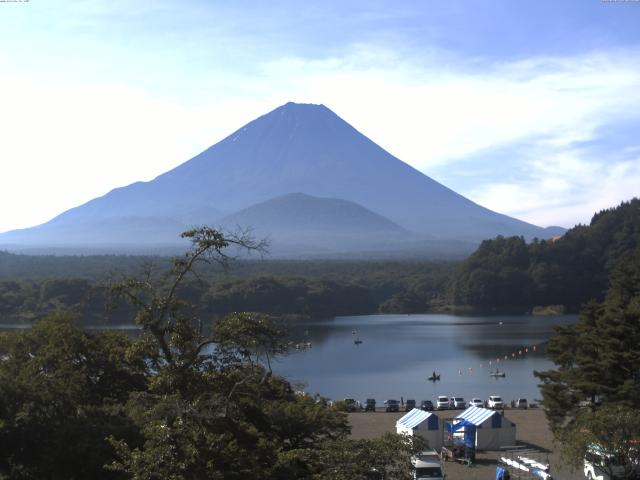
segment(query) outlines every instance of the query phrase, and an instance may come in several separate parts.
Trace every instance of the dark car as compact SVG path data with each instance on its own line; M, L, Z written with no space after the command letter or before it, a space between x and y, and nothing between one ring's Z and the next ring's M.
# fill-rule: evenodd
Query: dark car
M375 412L376 408L376 403L375 399L374 399L369 398L365 400L364 405L364 411L371 411Z
M410 411L416 407L416 400L412 399L407 399L405 403L405 411Z
M386 401L385 402L386 408L386 412L399 412L400 404L399 400L391 399Z
M349 398L345 398L344 400L346 412L356 412L358 409L358 404L355 399Z
M431 400L423 400L420 405L420 408L425 411L432 411L434 410L434 406Z

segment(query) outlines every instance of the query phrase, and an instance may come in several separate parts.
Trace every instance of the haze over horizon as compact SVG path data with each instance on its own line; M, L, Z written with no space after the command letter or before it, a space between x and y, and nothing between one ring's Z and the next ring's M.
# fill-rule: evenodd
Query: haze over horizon
M206 149L252 119L289 101L324 104L401 160L482 206L541 226L587 223L593 213L640 194L640 144L635 135L640 118L640 2L543 1L520 3L472 0L464 2L407 2L401 7L390 2L351 2L294 8L291 1L243 3L243 8L200 1L87 2L71 4L37 2L0 4L0 37L7 48L0 50L0 112L2 174L0 232L34 225L118 187L152 179Z

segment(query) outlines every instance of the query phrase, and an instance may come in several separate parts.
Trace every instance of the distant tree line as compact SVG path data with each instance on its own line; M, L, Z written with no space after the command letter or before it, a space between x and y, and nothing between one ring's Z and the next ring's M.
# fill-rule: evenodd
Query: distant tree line
M340 315L367 314L380 311L385 312L411 313L428 311L444 301L452 264L421 264L419 268L390 263L367 267L354 263L338 265L340 275L325 267L320 277L260 275L244 277L204 276L180 284L181 295L203 314L217 316L240 311L261 312L274 315L294 315L319 318ZM93 325L130 323L130 311L128 306L109 297L107 281L94 281L84 278L49 278L34 280L0 280L0 323L29 323L55 310L71 310L77 313L83 323ZM341 271L345 265L354 266L349 275ZM139 268L137 278L145 278L148 274L141 275Z
M456 305L468 305L485 309L503 309L528 310L537 305L563 305L572 311L578 311L581 305L591 300L602 300L606 291L608 274L621 256L640 245L640 199L634 199L613 209L605 210L595 214L589 226L580 225L570 230L560 238L553 240L536 240L528 244L522 237L499 238L484 241L474 253L462 263L452 277L449 288L448 301Z
M88 325L123 324L131 323L130 308L122 301L115 302L109 297L107 286L95 285L85 279L52 279L37 282L33 281L0 281L0 324L29 324L56 311L72 311L81 319L83 324Z
M257 311L280 315L289 314L318 317L379 312L392 313L424 313L434 311L465 309L487 312L530 311L537 306L560 305L568 311L578 311L581 305L593 299L603 300L608 274L621 255L640 245L640 200L634 199L617 207L595 214L589 226L578 225L556 240L535 240L528 243L521 237L500 237L484 241L472 255L461 263L416 261L276 260L244 260L235 262L231 274L204 265L198 278L182 285L185 297L210 314L221 315L235 311ZM110 256L68 257L16 255L0 251L0 323L32 321L57 307L77 310L86 323L120 323L127 320L126 310L118 309L105 310L105 286L119 278L162 271L171 264L166 257Z

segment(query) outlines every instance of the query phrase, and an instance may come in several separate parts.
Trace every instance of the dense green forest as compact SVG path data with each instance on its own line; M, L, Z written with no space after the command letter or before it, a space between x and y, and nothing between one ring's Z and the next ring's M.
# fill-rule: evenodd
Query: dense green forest
M640 199L634 199L615 208L602 211L594 215L590 225L578 225L556 240L536 240L528 244L520 237L498 238L484 241L470 257L463 262L452 277L449 289L449 302L457 305L466 305L486 309L511 309L522 311L541 305L563 305L570 311L577 311L581 305L590 300L602 301L608 284L608 274L621 256L640 245Z
M447 283L455 264L432 262L274 261L235 261L231 269L225 270L213 265L203 265L199 276L181 285L182 295L204 314L218 316L235 311L254 311L277 315L326 316L375 313L379 311L408 313L428 311L445 300ZM155 277L170 265L170 259L161 257L107 256L69 257L15 255L3 252L0 256L0 323L29 323L55 310L71 310L77 313L85 325L118 324L130 323L130 313L127 306L110 298L107 288L110 284L127 276L142 278Z

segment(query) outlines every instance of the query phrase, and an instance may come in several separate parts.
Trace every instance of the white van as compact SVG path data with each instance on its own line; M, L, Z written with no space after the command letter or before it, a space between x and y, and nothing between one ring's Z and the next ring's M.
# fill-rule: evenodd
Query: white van
M492 409L499 409L503 408L503 401L501 397L500 396L492 395L493 396L489 396L489 398L487 402L487 408Z
M584 475L589 480L614 480L624 478L624 467L618 463L615 455L606 453L601 447L593 445L586 451L584 462Z
M412 458L412 463L414 470L414 480L444 480L446 477L443 472L440 457L436 451L431 449L422 452Z

